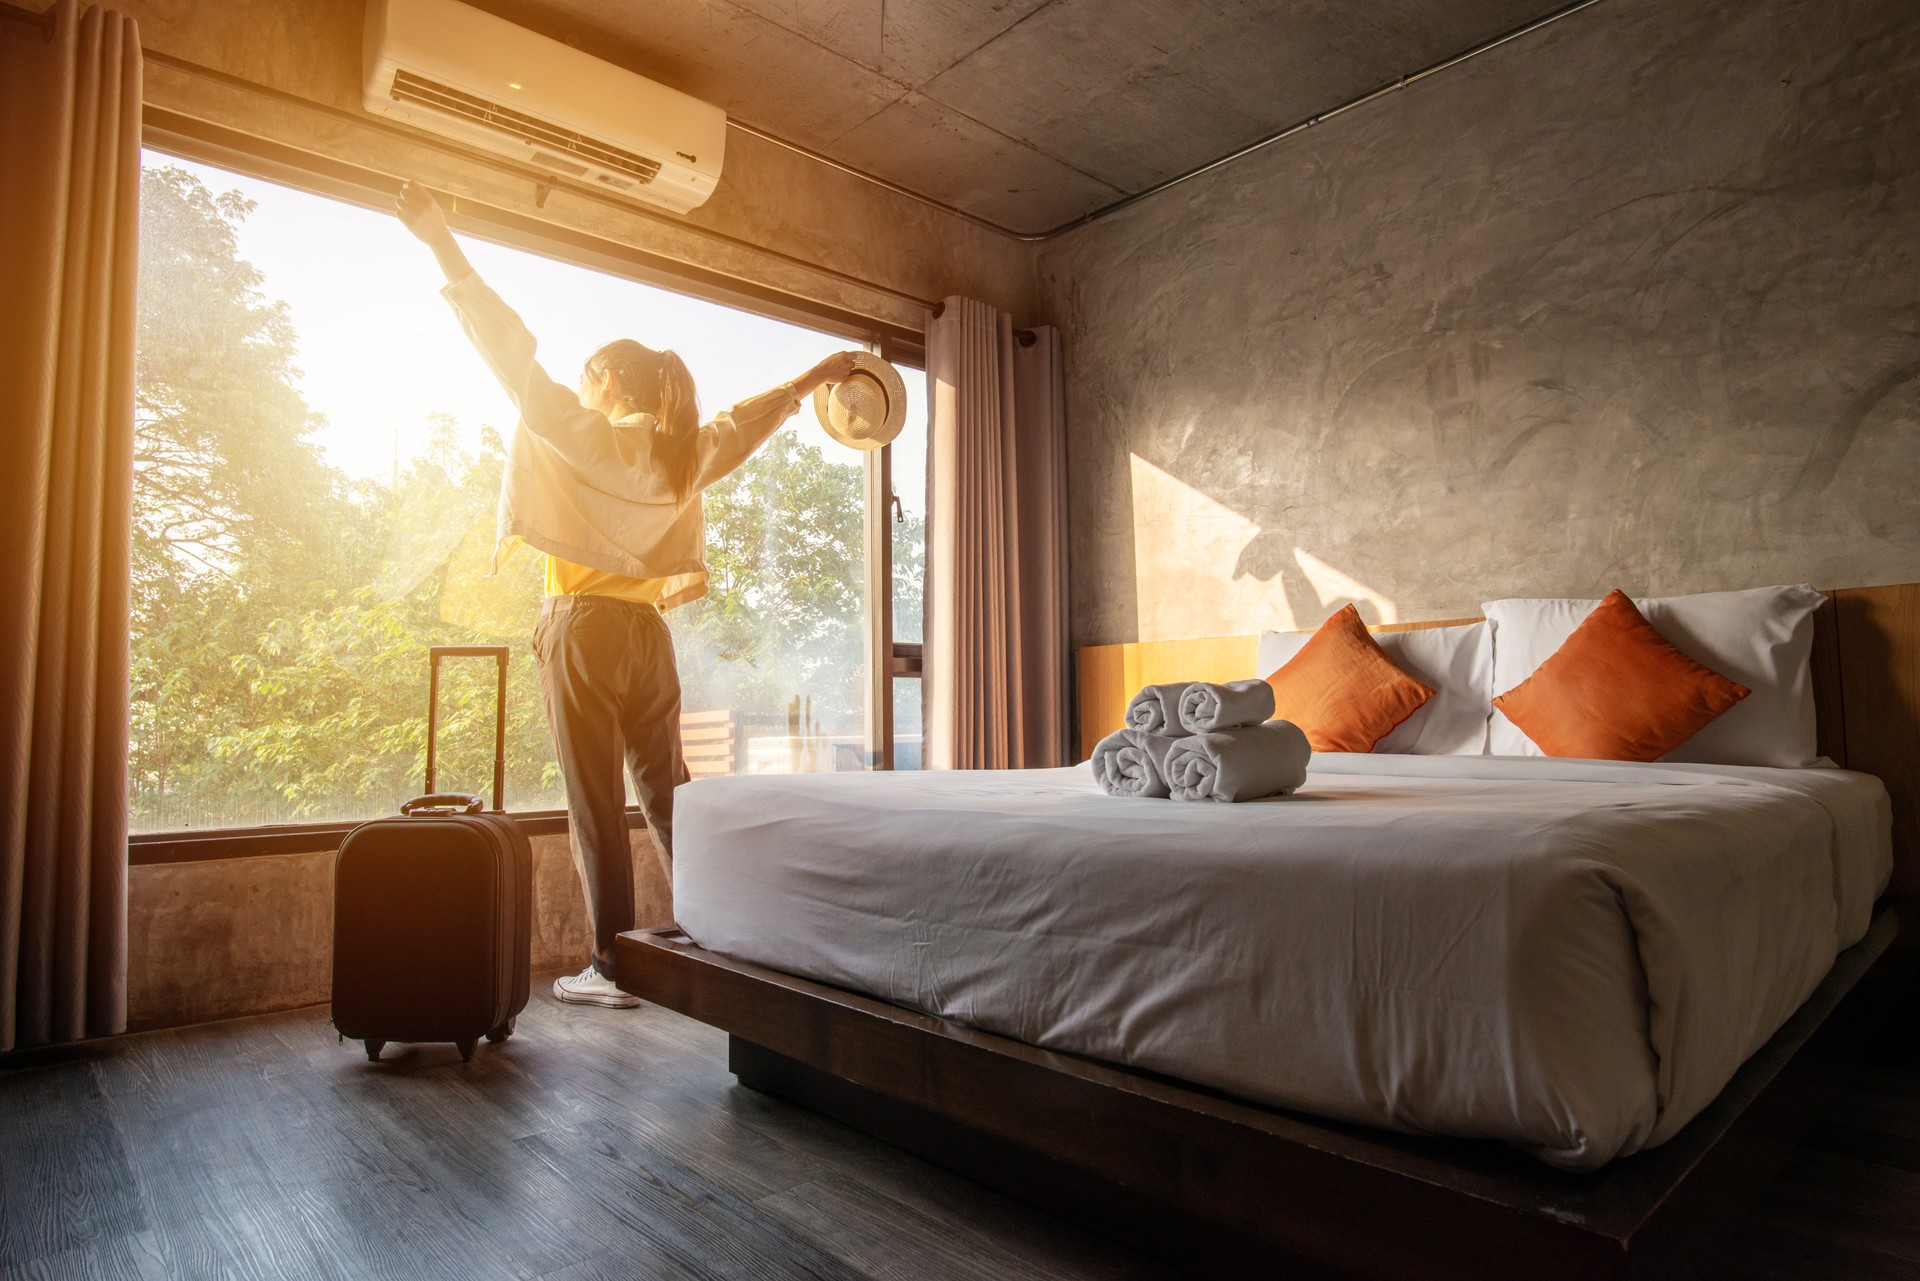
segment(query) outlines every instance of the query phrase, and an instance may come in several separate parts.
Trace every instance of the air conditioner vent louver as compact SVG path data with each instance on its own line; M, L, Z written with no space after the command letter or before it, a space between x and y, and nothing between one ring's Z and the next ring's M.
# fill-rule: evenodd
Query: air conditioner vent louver
M586 166L536 149L532 154L532 160L544 166L577 177L587 177L592 171Z
M501 104L448 86L404 70L397 70L392 81L391 96L395 101L419 105L480 124L492 130L513 135L535 146L576 156L594 164L629 174L642 183L651 182L660 170L659 162L598 141L571 130L555 126Z

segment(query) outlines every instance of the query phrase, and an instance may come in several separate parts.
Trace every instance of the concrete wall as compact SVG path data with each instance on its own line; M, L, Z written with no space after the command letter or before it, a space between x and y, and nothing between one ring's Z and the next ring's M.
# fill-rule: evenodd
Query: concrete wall
M132 867L129 891L129 1027L136 1031L325 1003L330 995L334 854L320 853ZM581 888L565 835L534 837L533 970L582 967L590 956L591 938ZM636 881L636 922L641 929L672 923L671 889L645 830L632 832Z
M1376 619L1456 616L1497 595L1693 591L1802 580L1833 586L1920 580L1920 7L1907 0L1611 0L1052 243L1041 254L1042 293L1068 336L1073 641L1077 644L1312 625L1350 598Z

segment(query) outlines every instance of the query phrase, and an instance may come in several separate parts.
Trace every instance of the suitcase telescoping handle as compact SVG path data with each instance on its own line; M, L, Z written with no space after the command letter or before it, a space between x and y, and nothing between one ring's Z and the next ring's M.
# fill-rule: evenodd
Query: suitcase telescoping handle
M424 791L429 795L420 799L429 802L442 799L436 792L437 706L442 659L454 657L493 657L497 665L496 724L492 808L496 813L503 810L505 768L506 694L510 646L429 646L430 670L429 711Z
M435 793L417 797L403 803L399 809L404 816L427 814L434 815L463 813L468 814L480 813L485 806L482 797L468 793Z

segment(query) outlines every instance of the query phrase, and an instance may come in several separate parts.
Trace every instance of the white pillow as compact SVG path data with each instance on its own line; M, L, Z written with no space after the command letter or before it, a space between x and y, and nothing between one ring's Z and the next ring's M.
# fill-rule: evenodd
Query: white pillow
M1484 754L1493 687L1492 632L1487 622L1373 635L1386 655L1398 668L1436 690L1434 696L1375 745L1374 752L1398 754L1475 755ZM1294 657L1314 633L1263 631L1259 640L1257 670L1265 678Z
M1657 632L1687 656L1753 691L1665 757L1663 761L1801 767L1819 763L1810 666L1814 613L1824 598L1812 587L1796 585L1633 601ZM1482 608L1494 627L1493 690L1497 696L1515 688L1557 650L1596 606L1599 600L1510 599L1486 603ZM1496 755L1544 756L1544 752L1498 710L1492 715L1488 751Z

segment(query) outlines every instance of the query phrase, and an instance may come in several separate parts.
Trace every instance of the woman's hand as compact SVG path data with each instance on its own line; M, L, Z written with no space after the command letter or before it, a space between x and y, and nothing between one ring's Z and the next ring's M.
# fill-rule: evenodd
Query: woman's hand
M804 397L823 385L830 385L844 381L855 372L855 352L845 351L828 356L792 383L797 395Z
M429 246L436 246L451 239L451 233L439 203L427 189L409 180L403 186L396 201L396 211L403 224L417 238Z
M409 180L403 186L396 200L395 210L401 221L412 234L432 249L447 281L451 284L464 279L473 269L451 233L439 203L427 189Z

